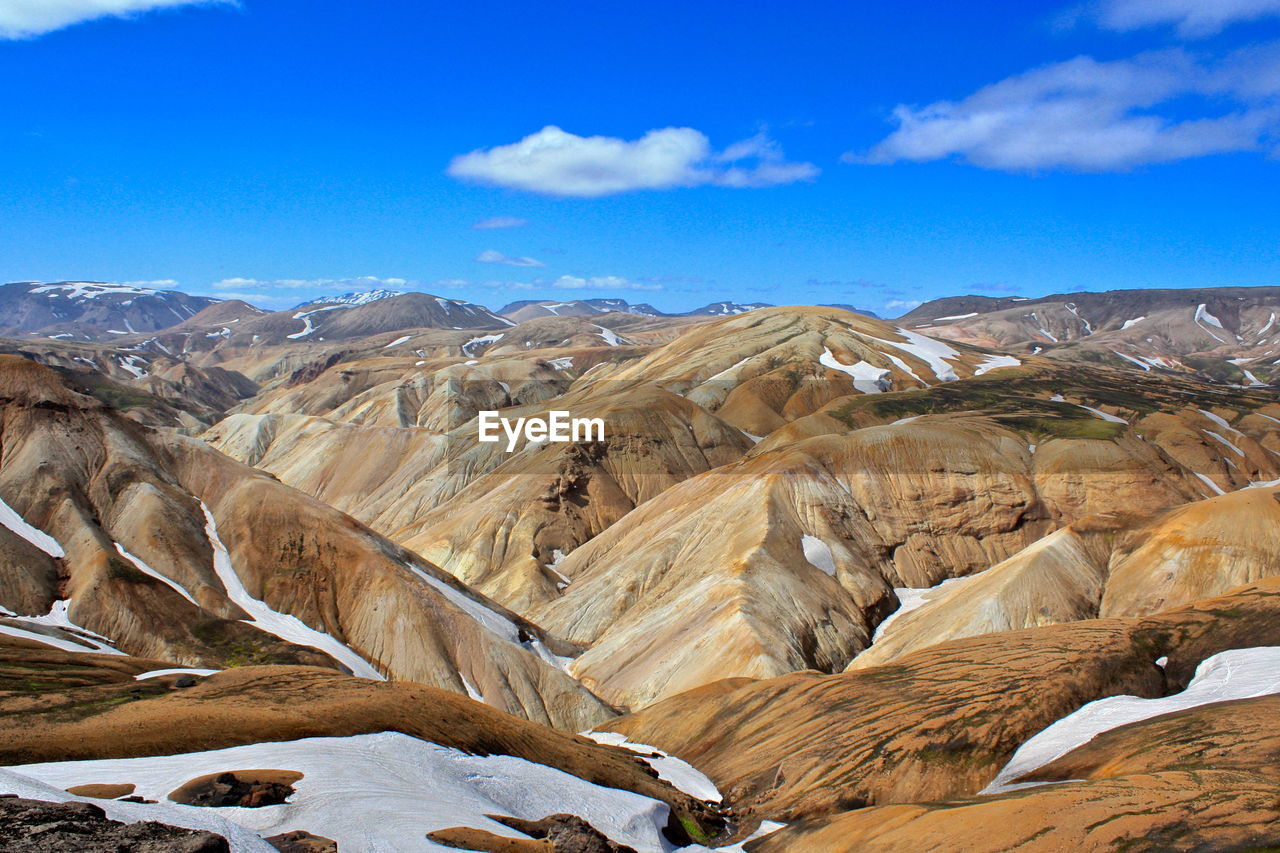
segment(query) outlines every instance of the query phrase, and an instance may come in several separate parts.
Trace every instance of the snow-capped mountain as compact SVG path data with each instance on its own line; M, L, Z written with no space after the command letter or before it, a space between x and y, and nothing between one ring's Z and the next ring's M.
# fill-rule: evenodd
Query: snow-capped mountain
M295 310L324 305L342 305L357 306L369 304L380 300L404 295L405 291L399 291L382 289L368 291L356 292L350 292L335 296L325 296L303 302L295 306Z
M196 296L173 290L164 290L130 284L81 281L56 282L14 282L0 286L0 334L12 335L35 334L64 339L91 340L158 331L184 322L204 308L219 301L213 298Z
M772 307L767 303L740 303L729 301L713 302L698 309L683 313L684 316L727 316L740 314L761 308Z

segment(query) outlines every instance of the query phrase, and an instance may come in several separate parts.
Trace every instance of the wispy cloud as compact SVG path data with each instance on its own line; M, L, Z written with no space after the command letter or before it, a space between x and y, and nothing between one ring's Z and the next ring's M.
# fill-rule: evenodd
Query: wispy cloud
M523 218L511 216L498 216L485 219L474 223L471 227L478 230L485 230L504 229L520 227L528 224L528 220Z
M924 303L920 300L913 299L909 300L890 300L884 303L884 307L895 310L909 311Z
M707 137L691 127L654 129L635 141L599 136L583 137L549 126L515 143L477 150L453 158L446 172L455 178L554 196L595 197L641 190L658 190L706 185L742 188L761 187L811 180L820 172L812 163L786 162L780 147L762 134L731 146L722 152L714 152Z
M1280 0L1102 0L1090 10L1101 27L1116 31L1128 31L1158 26L1173 26L1183 38L1193 39L1214 35L1231 25L1280 15Z
M1270 44L1206 63L1178 49L1144 54L1117 61L1103 62L1084 56L1029 71L988 86L959 101L941 101L922 107L899 105L892 115L899 128L865 154L845 154L847 162L884 163L957 159L984 168L1018 172L1060 169L1088 172L1124 171L1135 167L1223 153L1262 150L1280 122L1280 50Z
M236 0L1 0L0 5L0 39L20 39L34 37L75 24L102 17L128 17L157 9L199 5L235 5Z
M550 286L557 289L568 289L577 290L584 289L618 291L622 290L660 291L664 289L663 285L657 283L631 280L616 276L605 276L583 277L564 275L551 282Z
M477 255L475 260L483 263L500 264L521 267L544 267L545 263L532 257L520 256L516 257L508 256L495 250L484 250Z
M359 276L344 278L295 279L274 279L264 280L237 277L224 279L211 285L212 289L230 289L258 291L312 289L330 287L344 288L351 290L393 289L411 284L406 278L385 278L373 276Z

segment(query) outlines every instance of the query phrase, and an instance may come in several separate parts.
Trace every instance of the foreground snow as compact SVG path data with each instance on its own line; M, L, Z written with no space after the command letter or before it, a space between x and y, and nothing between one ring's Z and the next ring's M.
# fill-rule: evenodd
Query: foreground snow
M669 817L667 805L640 795L595 785L553 768L505 755L476 756L394 732L339 738L319 738L259 744L182 755L24 765L7 769L59 789L89 783L133 783L136 794L159 803L129 807L127 820L152 819L183 826L214 829L208 822L221 819L263 836L301 829L334 839L344 853L449 849L425 840L428 831L466 825L513 838L525 837L483 815L500 814L535 819L566 811L581 816L611 838L644 853L665 853L673 848L660 834ZM249 769L293 770L304 774L288 804L258 808L206 808L180 805L167 801L167 794L193 778L222 771ZM235 853L271 849L241 836L231 841ZM97 801L117 820L125 805ZM11 791L11 775L0 769L0 787Z
M1021 746L991 784L980 793L991 794L1013 789L1012 781L1045 765L1086 743L1097 735L1112 729L1166 714L1212 703L1280 693L1280 647L1259 647L1226 651L1201 662L1186 690L1180 693L1156 699L1144 699L1132 696L1113 696L1089 703L1040 732Z

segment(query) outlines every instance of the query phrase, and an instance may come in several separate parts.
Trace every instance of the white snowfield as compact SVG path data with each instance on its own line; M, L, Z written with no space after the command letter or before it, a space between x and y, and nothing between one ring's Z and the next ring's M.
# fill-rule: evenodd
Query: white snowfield
M956 381L958 377L952 364L948 363L947 359L960 359L962 354L942 341L899 327L894 327L897 334L907 339L906 343L890 341L867 336L871 339L914 356L928 364L938 380L944 382Z
M397 733L388 732L341 738L316 738L249 745L180 755L22 765L0 771L0 787L23 794L21 777L10 786L10 772L57 789L92 783L133 783L139 796L157 800L157 805L135 805L96 800L116 819L153 819L176 825L212 829L211 822L220 821L245 829L230 840L234 853L255 853L272 849L252 838L301 829L336 840L342 853L381 853L450 850L425 839L426 832L465 825L515 839L525 836L484 816L496 813L536 820L554 813L576 813L612 839L646 853L668 853L674 847L660 834L670 811L664 803L626 791L599 786L548 766L505 755L476 756ZM249 769L291 770L303 773L288 804L258 808L211 808L180 805L167 800L168 794L189 780L212 773Z
M1089 703L1040 732L1023 744L982 794L991 794L1011 790L1012 781L1043 766L1085 744L1099 734L1123 726L1166 714L1213 703L1280 693L1280 647L1257 647L1226 651L1206 659L1198 667L1192 680L1183 692L1162 698L1146 699L1125 695L1105 698Z
M609 731L588 731L581 734L598 743L621 747L641 755L643 761L656 771L659 777L681 791L701 800L718 803L722 800L721 794L708 777L686 762L649 745L631 742L623 734Z
M353 650L333 637L308 626L297 617L275 611L266 604L250 595L234 569L227 549L218 536L215 520L206 505L201 501L201 507L206 519L205 531L214 553L214 570L225 588L228 598L249 614L251 624L286 641L319 649L348 667L355 676L377 680L386 680L384 676L367 661Z

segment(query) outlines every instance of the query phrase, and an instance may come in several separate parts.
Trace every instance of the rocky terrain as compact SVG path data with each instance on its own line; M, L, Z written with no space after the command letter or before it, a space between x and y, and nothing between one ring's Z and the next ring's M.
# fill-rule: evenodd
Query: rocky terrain
M1271 384L1280 289L1078 293L1036 299L952 297L888 321L838 307L717 304L678 316L620 300L524 301L496 310L427 294L378 291L319 298L282 312L125 285L20 283L0 289L14 307L0 347L0 766L0 803L55 828L79 823L93 843L216 844L246 850L800 851L1264 849L1278 845L1275 708L1280 657L1280 403ZM605 423L604 437L561 443L527 435L481 441L483 411L516 421L563 411Z

